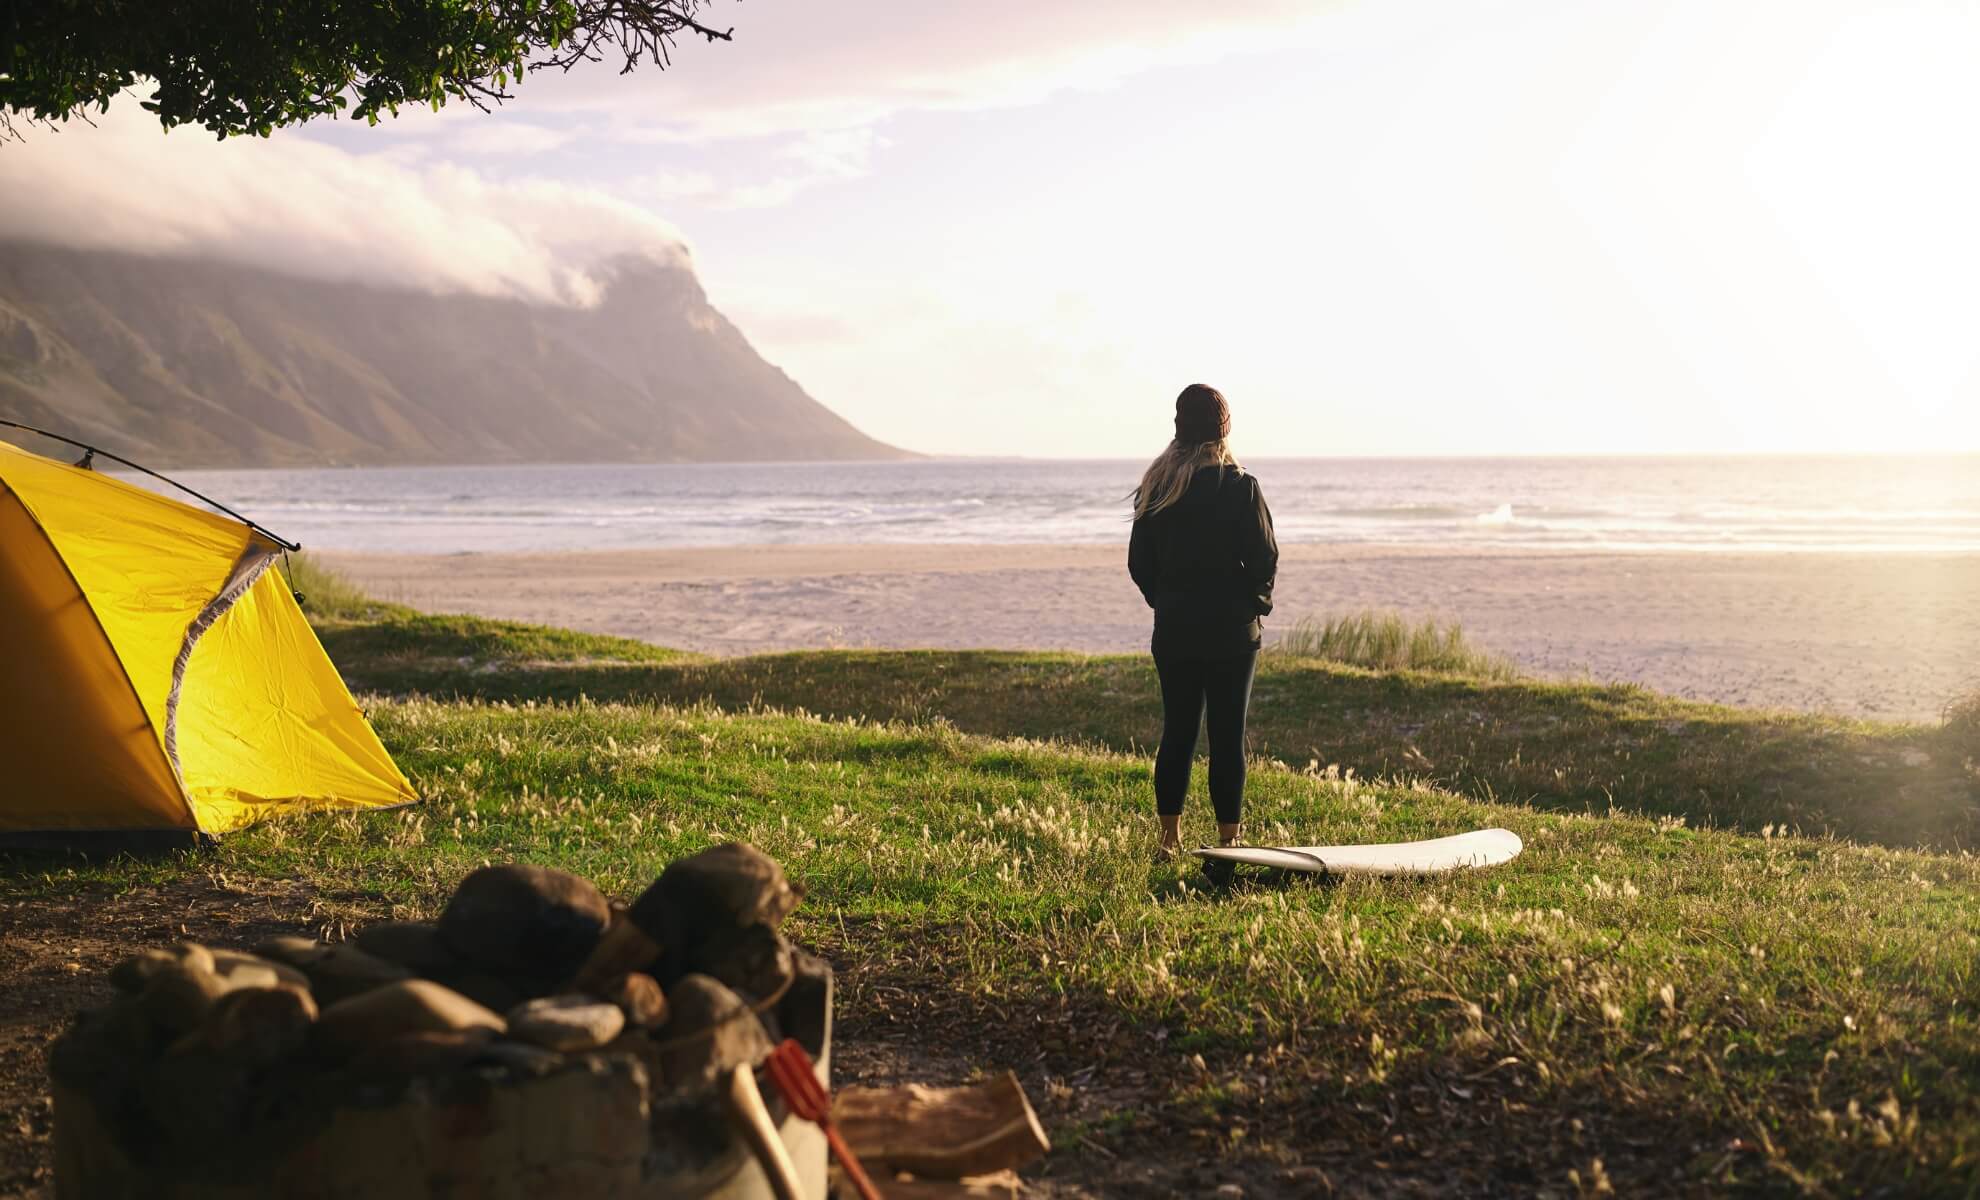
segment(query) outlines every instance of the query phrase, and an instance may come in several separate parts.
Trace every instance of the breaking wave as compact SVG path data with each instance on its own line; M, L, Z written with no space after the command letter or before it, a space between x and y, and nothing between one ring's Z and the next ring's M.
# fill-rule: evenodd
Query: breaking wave
M436 552L835 542L1118 543L1126 537L1128 495L1142 463L943 460L879 464L620 465L397 468L184 472L181 478L287 536L324 548ZM1271 504L1281 541L1620 550L1980 553L1980 458L1895 459L1312 460L1251 463Z

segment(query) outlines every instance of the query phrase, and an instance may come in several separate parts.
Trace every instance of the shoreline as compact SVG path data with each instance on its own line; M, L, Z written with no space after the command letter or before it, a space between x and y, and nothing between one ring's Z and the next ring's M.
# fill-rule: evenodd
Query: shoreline
M1299 617L1373 608L1459 621L1473 641L1537 675L1638 683L1672 695L1752 707L1796 709L1884 719L1930 720L1980 673L1980 555L1918 552L1634 551L1351 543L1283 546L1277 606L1267 638ZM376 597L435 612L462 612L612 634L720 656L815 648L982 648L1113 653L1146 651L1148 611L1125 575L1125 545L869 544L430 554L328 551L316 555Z

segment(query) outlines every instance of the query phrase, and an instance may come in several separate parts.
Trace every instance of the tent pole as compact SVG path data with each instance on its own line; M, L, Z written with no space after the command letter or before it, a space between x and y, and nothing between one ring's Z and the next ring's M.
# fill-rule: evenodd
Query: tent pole
M89 455L101 455L127 467L159 480L197 499L223 514L230 517L270 540L286 551L301 551L301 545L283 538L243 515L179 482L123 457L81 441L11 420L0 419L0 426L18 429L54 440L87 451Z

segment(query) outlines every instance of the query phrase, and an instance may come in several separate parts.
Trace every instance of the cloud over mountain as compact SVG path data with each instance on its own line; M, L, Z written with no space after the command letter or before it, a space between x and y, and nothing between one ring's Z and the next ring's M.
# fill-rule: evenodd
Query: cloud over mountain
M388 152L359 154L288 132L269 139L216 140L193 128L162 134L152 116L126 102L91 125L73 121L58 130L27 126L24 142L0 146L0 239L25 240L73 248L218 259L313 278L581 306L596 303L603 287L593 265L630 253L677 265L687 261L686 241L674 226L638 205L583 186L538 178L496 179L467 167Z

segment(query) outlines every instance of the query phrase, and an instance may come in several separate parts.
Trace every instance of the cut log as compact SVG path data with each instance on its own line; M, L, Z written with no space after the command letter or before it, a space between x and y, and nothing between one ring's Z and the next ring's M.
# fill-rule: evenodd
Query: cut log
M889 1088L846 1087L834 1096L833 1120L862 1162L928 1179L956 1180L1023 1166L1048 1152L1051 1144L1014 1074L1008 1072L984 1083L952 1088L934 1088L913 1084Z
M885 1200L1013 1200L1021 1194L1022 1182L1014 1172L1004 1171L991 1175L971 1177L959 1180L926 1180L906 1176L882 1181L882 1190ZM856 1195L851 1185L843 1179L842 1173L835 1167L831 1179L831 1196L848 1198Z

